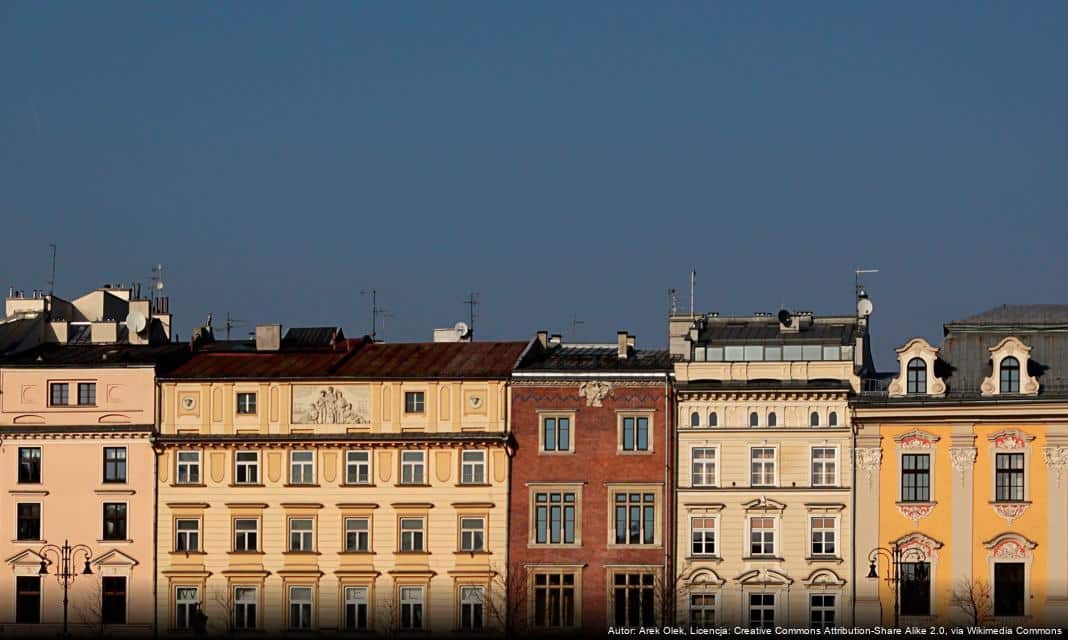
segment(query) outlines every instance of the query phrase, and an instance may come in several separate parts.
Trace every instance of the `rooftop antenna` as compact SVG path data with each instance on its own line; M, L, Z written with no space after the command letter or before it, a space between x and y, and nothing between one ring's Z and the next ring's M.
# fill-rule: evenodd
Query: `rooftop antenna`
M860 297L865 294L863 287L860 281L861 274L878 273L880 269L876 268L858 268L855 269L855 296Z
M691 270L690 305L690 312L691 316L695 315L695 297L696 275L696 269Z
M377 305L377 293L376 289L365 289L360 292L361 296L369 295L371 299L371 314L370 337L373 343L376 337L377 319L378 315L381 310Z
M678 301L677 290L674 288L668 288L669 311L671 315L677 314Z
M383 308L378 308L378 315L381 316L381 320L383 331L383 336L388 335L387 326L387 320L395 318L395 314L387 309Z
M577 338L577 334L578 326L585 324L585 321L578 319L576 314L573 314L571 322L572 331L571 332L571 338L573 342L578 342Z
M54 289L56 266L57 245L53 243L49 245L51 249L51 278L48 283L49 285L49 295L50 297L54 296Z
M245 321L239 320L232 318L231 313L227 311L225 323L226 340L229 341L231 337L231 329L242 325L246 324Z
M468 325L470 328L469 336L473 342L475 324L475 320L478 316L476 312L476 308L479 304L478 297L478 292L471 291L463 303L468 306L469 320Z
M152 274L151 278L152 282L153 298L163 290L164 286L163 277L164 267L162 264L158 264L152 267Z

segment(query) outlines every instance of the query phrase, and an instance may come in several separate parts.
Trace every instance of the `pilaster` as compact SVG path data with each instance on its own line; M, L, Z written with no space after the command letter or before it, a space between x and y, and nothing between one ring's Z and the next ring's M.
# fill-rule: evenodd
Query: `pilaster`
M1068 528L1068 436L1053 433L1062 432L1067 425L1049 425L1046 445L1043 450L1043 457L1048 473L1048 498L1046 502L1048 517L1047 547L1045 553L1048 563L1046 593L1046 626L1068 626L1068 538L1064 535Z
M856 587L855 624L862 627L875 626L882 624L879 596L879 580L868 578L868 554L880 545L879 534L879 512L880 506L879 493L882 456L881 439L878 426L860 426L856 437L854 453L855 491L856 498L853 516L855 525L855 556L853 582Z
M953 468L952 509L952 528L950 549L951 563L954 575L951 584L955 585L963 578L970 580L973 572L973 525L974 467L977 456L973 424L959 424L952 426L950 441L950 457ZM966 613L954 607L950 614L956 623L965 624L969 619Z

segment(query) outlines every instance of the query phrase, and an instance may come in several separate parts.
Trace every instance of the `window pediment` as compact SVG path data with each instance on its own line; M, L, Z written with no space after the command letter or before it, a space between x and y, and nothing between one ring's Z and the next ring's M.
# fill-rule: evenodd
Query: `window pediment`
M933 449L936 443L940 438L936 435L920 430L913 430L893 438L899 448L911 450L918 449L922 450L927 449Z
M132 567L139 564L137 560L126 554L118 550L112 550L97 558L92 561L92 565L99 567L105 566Z
M742 506L748 511L781 511L786 508L786 504L776 501L765 496L761 497L742 504Z
M840 587L845 585L846 581L840 577L833 571L829 569L822 568L814 571L802 581L808 588L819 587Z
M1035 436L1016 429L1001 430L987 437L994 448L1000 450L1018 450L1022 451L1028 447L1030 442L1034 440Z
M989 349L992 367L992 374L983 380L980 390L983 396L990 396L1006 394L1037 395L1039 390L1039 381L1028 373L1029 367L1031 347L1027 345L1014 336L1008 336ZM1009 358L1015 359L1016 379L1009 382L1019 389L1003 389L1002 365L1006 362L1011 362Z
M907 534L892 542L899 547L902 554L902 561L906 562L919 560L928 561L938 557L937 552L944 544L924 534L916 532L916 533Z
M795 581L785 574L774 569L768 569L764 570L754 569L743 573L736 577L735 581L743 585L784 586L792 584Z
M721 587L725 582L714 570L706 568L699 568L692 571L685 579L691 587Z
M889 397L925 396L934 397L941 397L945 395L946 387L945 381L935 375L935 363L938 358L938 349L930 345L925 339L917 337L911 340L897 350L899 365L899 374L891 380L888 390ZM914 388L910 388L910 374L909 365L916 361L922 362L924 366L922 372L923 390L919 391ZM912 381L914 386L918 378Z
M1021 535L1013 533L1003 533L983 543L986 548L990 550L990 557L996 560L1025 560L1031 557L1031 553L1038 544Z

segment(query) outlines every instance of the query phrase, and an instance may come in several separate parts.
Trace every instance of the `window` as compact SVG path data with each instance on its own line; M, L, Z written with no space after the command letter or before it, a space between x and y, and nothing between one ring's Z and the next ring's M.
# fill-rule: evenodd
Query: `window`
M253 392L241 392L237 394L237 413L240 415L249 415L256 414L257 410L257 394Z
M351 631L368 629L369 588L365 587L345 587L345 629Z
M718 416L716 412L709 412L709 426L714 427L718 426Z
M996 470L995 474L996 498L997 502L1019 502L1025 500L1024 483L1024 453L997 453L996 458Z
M828 422L828 426L833 427L838 426L838 416L837 412L833 411L829 415Z
M625 492L617 492L614 497L615 513L615 544L653 544L655 540L655 493Z
M775 553L775 518L764 516L750 518L750 556L773 556Z
M691 549L692 555L697 556L705 555L710 556L716 556L716 521L714 517L705 516L691 517L691 538L692 542Z
M1025 615L1025 563L1013 562L996 562L994 566L994 580L993 591L995 616L1012 616L1021 617Z
M689 595L689 621L691 626L697 628L709 628L715 626L715 615L716 595L708 593L701 593Z
M235 454L235 484L245 484L254 485L259 484L259 452L253 451L237 451Z
M617 573L614 577L613 591L614 601L614 618L616 626L633 627L651 627L656 624L655 615L654 581L655 575L650 573Z
M346 534L345 549L346 552L368 552L370 549L369 543L370 539L370 520L367 518L346 518L345 523L345 536Z
M234 587L234 630L253 630L257 628L257 612L258 594L256 587Z
M401 544L400 552L420 552L424 551L425 522L424 518L400 518Z
M195 618L195 614L199 611L199 588L192 586L178 586L175 591L175 629L192 629Z
M751 486L773 486L775 482L775 449L770 447L756 447L751 449Z
M41 447L18 447L18 483L32 483L36 484L41 482Z
M312 518L289 518L289 551L294 552L309 552L314 551L314 542L313 538L314 528L314 523Z
M537 628L567 628L575 626L576 594L575 575L571 573L539 573L533 575L534 605L532 625Z
M125 447L104 447L104 475L103 482L108 483L125 483L127 479L127 451Z
M803 353L801 345L785 345L783 348L783 361L795 361L802 360L802 353Z
M424 392L418 391L420 392L405 392L405 413L412 414L419 414L424 412L425 403Z
M534 500L535 544L575 544L576 506L576 494L572 492L537 492Z
M814 411L810 415L810 426L815 427L820 426L820 420L819 413Z
M421 451L403 451L401 455L401 484L416 485L421 485L425 483L425 453Z
M545 417L542 422L542 451L558 451L562 452L571 450L571 419L568 417Z
M696 487L709 486L715 486L716 480L717 450L713 448L696 447L691 450L692 480L692 486Z
M41 505L38 503L19 503L16 505L17 513L17 540L22 540L35 541L41 540Z
M484 551L485 519L481 517L464 517L460 519L460 550L467 552L477 552Z
M96 404L96 383L78 383L77 387L78 391L78 406L91 406Z
M1020 366L1019 361L1015 358L1010 356L1001 360L1000 369L1000 393L1019 393L1020 389Z
M244 551L251 552L258 550L258 533L259 521L256 519L234 519L234 551L240 552Z
M907 365L907 394L926 394L927 384L927 367L925 361L919 358L912 358Z
M461 456L461 484L470 484L481 485L486 483L485 472L485 463L486 451L462 451Z
M480 586L460 587L460 629L467 631L482 631L484 624L484 588Z
M925 562L907 562L900 565L900 614L908 616L923 616L930 615L930 564Z
M400 601L400 628L403 630L417 630L423 628L424 587L402 587L399 589Z
M315 471L314 467L315 457L315 451L290 451L290 484L295 485L311 485L315 483Z
M836 543L836 525L835 518L826 516L816 516L810 518L810 531L811 541L810 552L812 556L835 556L837 552Z
M768 416L767 425L769 427L777 427L777 416L775 412L771 412Z
M775 624L775 598L774 594L766 593L751 593L749 596L749 626L752 628L774 628Z
M836 486L836 467L837 449L832 447L814 447L811 451L811 478L812 486L816 487L823 486Z
M127 540L127 505L124 503L103 503L103 540Z
M126 624L127 584L126 577L103 576L101 580L101 623L105 625Z
M744 346L724 346L724 360L729 361L740 361L744 359Z
M810 627L819 629L826 628L833 628L835 625L835 617L836 599L834 594L810 594L809 602L810 620Z
M181 552L194 552L199 551L199 545L200 523L199 519L177 519L175 522L175 550Z
M749 416L749 427L759 427L759 417L757 412L751 412Z
M764 346L764 359L768 361L782 361L782 346Z
M902 483L901 498L903 502L930 502L930 454L905 454L901 457L902 465Z
M690 427L700 427L700 414L696 411L691 413L690 420Z
M200 451L179 451L177 454L177 484L200 484Z
M624 416L622 419L622 438L621 447L623 451L649 451L651 447L649 435L649 418L645 416Z
M819 345L802 345L802 360L822 360L822 347Z
M371 471L370 470L370 451L348 451L346 454L346 471L345 482L348 484L370 484Z
M16 576L16 602L15 623L20 624L40 624L41 594L39 576Z
M69 383L50 383L50 406L69 406Z
M312 597L313 599L312 587L308 586L290 586L289 591L289 629L311 629L312 623Z

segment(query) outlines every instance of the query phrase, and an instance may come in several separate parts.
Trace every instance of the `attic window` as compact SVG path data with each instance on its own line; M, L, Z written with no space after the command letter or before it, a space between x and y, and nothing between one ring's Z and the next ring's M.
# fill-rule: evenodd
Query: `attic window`
M907 369L907 394L926 394L927 380L927 367L925 362L920 358L913 358L908 362Z
M1020 393L1020 366L1019 362L1015 357L1009 356L1002 360L1000 366L1000 389L1001 393Z

